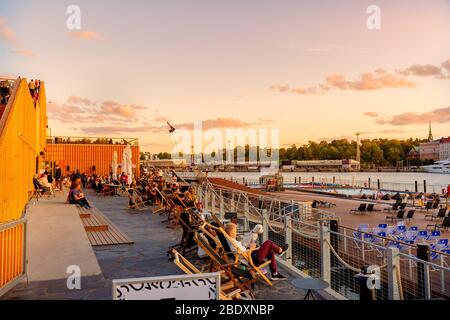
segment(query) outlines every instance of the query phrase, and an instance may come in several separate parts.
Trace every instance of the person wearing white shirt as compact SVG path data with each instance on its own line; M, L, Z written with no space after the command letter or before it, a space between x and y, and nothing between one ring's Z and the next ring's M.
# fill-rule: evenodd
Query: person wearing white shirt
M267 259L271 261L269 266L271 273L271 280L275 281L278 280L284 280L287 278L281 274L277 270L277 266L275 258L275 254L281 254L287 250L288 245L286 244L280 247L271 241L267 239L258 249L253 251L251 255L253 262L257 265L261 265L263 261ZM233 223L229 223L225 225L225 232L229 235L231 239L227 240L230 248L233 253L237 251L236 246L240 250L245 252L249 249L253 249L257 246L255 242L250 243L248 248L244 246L241 242L236 240L237 232L237 225ZM231 240L234 243L230 243Z

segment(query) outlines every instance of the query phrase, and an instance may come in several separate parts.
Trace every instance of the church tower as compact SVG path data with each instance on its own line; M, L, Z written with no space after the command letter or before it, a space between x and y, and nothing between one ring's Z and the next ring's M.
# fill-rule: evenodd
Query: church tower
M428 141L430 142L434 140L433 138L431 126L431 122L429 122L429 130Z

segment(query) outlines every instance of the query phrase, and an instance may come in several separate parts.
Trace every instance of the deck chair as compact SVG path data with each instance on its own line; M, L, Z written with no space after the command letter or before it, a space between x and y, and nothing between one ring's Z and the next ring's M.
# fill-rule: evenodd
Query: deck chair
M427 214L425 215L425 219L427 219L429 217L431 221L435 219L440 219L445 217L446 212L446 208L442 208L435 214Z
M400 205L400 203L394 203L391 208L386 208L383 210L388 211L397 211Z
M375 204L371 203L369 204L368 204L366 209L368 213L369 212L373 212L380 211L379 209L375 209Z
M351 209L350 212L361 213L366 211L367 205L366 203L360 203L359 207L355 209Z
M416 210L412 209L413 210L410 210L407 212L406 219L409 221L414 218L414 213L415 215Z
M221 280L221 285L220 300L239 300L243 298L248 299L252 299L252 297L249 293L249 291L243 291L239 288L236 288L233 282L229 279ZM202 272L185 258L185 257L174 249L172 253L174 257L173 261L181 270L187 274L201 274Z
M179 219L182 230L182 235L179 243L174 245L170 246L167 251L167 255L169 256L169 261L172 261L174 257L172 256L173 249L179 251L183 254L189 253L197 249L194 239L194 235L196 231L195 226L191 222L190 216L188 212L182 212Z
M427 212L432 208L433 204L431 201L428 201L425 206L425 207L420 210L422 211L426 210Z
M403 220L404 218L405 210L400 210L396 213L398 214L393 214L390 216L386 216L386 220L396 221L399 220Z
M128 196L129 199L128 208L133 209L147 208L140 194L137 190L137 188L126 188L126 192Z
M200 248L202 248L211 261L210 272L214 271L218 271L223 272L224 276L231 281L238 288L243 292L247 292L251 298L254 298L253 285L258 279L249 269L244 266L239 262L227 260L221 256L213 249L211 247L206 239L201 234L197 232L194 236L194 240Z
M448 217L445 217L442 223L438 223L434 225L427 225L427 228L431 226L432 227L434 227L434 230L437 231L443 230L446 231L450 228L450 216L446 216Z
M273 284L262 271L261 269L269 265L270 261L263 262L259 265L255 264L252 258L252 252L258 250L258 248L251 249L245 250L247 251L242 251L236 243L236 240L232 238L226 233L224 229L220 227L218 230L218 237L228 256L234 258L234 262L240 261L247 265L251 268L257 273L259 278L260 278L270 286ZM234 247L234 251L229 245L230 243Z

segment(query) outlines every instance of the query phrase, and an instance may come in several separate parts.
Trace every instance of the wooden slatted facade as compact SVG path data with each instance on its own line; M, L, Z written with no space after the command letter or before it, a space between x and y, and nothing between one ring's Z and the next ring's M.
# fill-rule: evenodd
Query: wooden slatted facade
M45 150L47 124L45 86L42 81L38 100L34 103L29 90L27 80L22 78L17 78L12 89L12 93L7 105L1 107L0 124L0 296L20 281L26 274L25 252L26 222L24 216L26 205L34 188L32 183L33 177L42 161L41 152Z
M70 144L59 143L55 144L47 144L46 150L45 161L49 163L55 163L60 165L63 175L69 174L73 171L79 170L80 173L92 174L94 165L97 176L98 175L109 175L111 171L111 165L114 151L116 151L118 157L117 159L119 166L122 161L122 156L125 145L107 144ZM133 173L136 178L140 175L139 160L140 156L139 151L139 146L135 145L131 145L132 157L132 161L135 166L133 169ZM119 168L117 174L121 173Z

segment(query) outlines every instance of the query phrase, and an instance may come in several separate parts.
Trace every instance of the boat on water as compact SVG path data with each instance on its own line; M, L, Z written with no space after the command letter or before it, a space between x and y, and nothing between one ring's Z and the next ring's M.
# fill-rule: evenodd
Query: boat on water
M443 173L450 174L450 157L449 159L435 162L435 163L431 165L421 166L422 169L427 172L432 173Z

